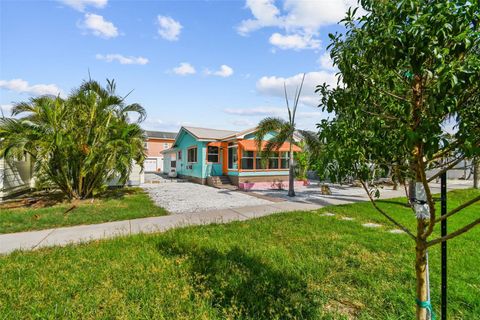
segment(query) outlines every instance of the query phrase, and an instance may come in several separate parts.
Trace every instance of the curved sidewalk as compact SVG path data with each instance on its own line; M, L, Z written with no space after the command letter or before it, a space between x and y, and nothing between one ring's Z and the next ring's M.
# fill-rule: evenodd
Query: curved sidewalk
M31 250L43 247L56 246L86 242L93 240L109 238L133 234L144 233L162 232L174 228L198 225L204 225L218 223L226 223L234 221L243 221L269 215L275 213L293 211L305 211L318 209L330 205L345 204L369 200L366 194L352 194L343 189L342 193L315 199L304 199L297 197L289 201L273 202L268 204L192 213L176 214L166 216L142 218L130 220L119 221L88 225L83 225L42 230L7 234L0 234L0 254L7 254L16 250ZM382 192L381 199L403 196L403 190ZM471 187L465 183L450 183L448 190L466 188ZM439 193L439 184L432 184L431 188L433 193Z
M323 207L322 205L288 202L282 202L262 205L185 214L177 214L165 216L134 219L96 224L57 228L34 231L5 234L0 234L0 254L7 254L16 250L31 250L43 247L56 246L85 242L94 240L141 233L145 233L162 232L170 229L175 228L197 225L204 225L218 223L226 223L234 221L242 221L264 216L280 212L303 210L314 210Z

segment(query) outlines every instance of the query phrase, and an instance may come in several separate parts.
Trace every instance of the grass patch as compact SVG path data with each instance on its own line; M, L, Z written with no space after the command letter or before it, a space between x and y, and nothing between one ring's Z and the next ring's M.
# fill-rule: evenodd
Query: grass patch
M72 203L65 202L56 195L42 196L32 203L27 198L21 201L5 204L0 209L0 233L8 233L43 229L84 224L91 224L130 219L153 216L159 216L167 214L166 210L155 205L144 191L140 188L125 188L110 190L92 200L84 200Z
M0 315L7 319L210 319L413 319L415 310L414 244L405 234L389 234L386 222L366 202L349 205L325 208L316 212L297 212L280 214L249 221L172 230L163 234L138 235L60 248L48 248L33 252L17 252L0 258ZM479 319L480 311L480 254L478 250L479 227L449 242L449 319ZM440 288L440 247L433 247L430 252L432 303L438 315ZM410 210L394 200L380 204L409 226L414 218ZM480 204L476 204L456 216L449 225L451 231L478 216ZM451 192L449 196L449 207L455 207L461 200L478 195L480 191L464 190ZM377 229L365 228L360 225L366 222L376 222L386 226ZM341 216L354 217L352 221L341 220ZM326 212L334 212L335 216L320 216Z

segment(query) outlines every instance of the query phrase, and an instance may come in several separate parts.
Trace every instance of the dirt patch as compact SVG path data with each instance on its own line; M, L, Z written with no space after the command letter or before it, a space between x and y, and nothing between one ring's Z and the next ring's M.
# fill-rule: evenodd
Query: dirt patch
M353 320L357 319L359 311L365 306L358 302L352 302L345 300L331 300L324 306L324 310L330 313L334 313L341 315L345 317L349 320Z
M13 199L9 199L0 203L0 209L36 209L49 207L63 203L70 205L68 212L79 206L86 204L94 204L96 199L120 199L136 193L142 189L136 188L112 188L95 196L95 197L82 200L74 200L69 202L61 192L57 191L38 191L25 194Z
M60 193L56 192L52 193L42 192L33 192L14 199L10 199L6 200L0 204L0 209L11 209L30 208L34 209L48 207L64 202L64 196Z

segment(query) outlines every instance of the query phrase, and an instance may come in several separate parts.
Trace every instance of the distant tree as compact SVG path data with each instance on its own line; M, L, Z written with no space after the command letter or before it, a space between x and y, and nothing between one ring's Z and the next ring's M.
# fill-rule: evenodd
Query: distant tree
M257 130L255 134L255 138L259 152L261 149L263 158L267 158L273 150L278 150L283 143L287 142L290 144L289 155L289 185L288 196L292 197L295 196L294 185L295 174L294 165L294 153L292 148L295 141L294 136L296 129L295 118L299 100L301 93L305 77L304 73L299 87L297 88L294 96L292 108L291 109L286 86L284 83L284 91L288 115L288 121L283 120L282 118L270 117L261 120L257 127ZM267 134L272 132L276 132L276 135L266 143L264 150L262 150L262 142Z
M16 118L0 118L0 156L10 159L27 152L33 160L34 173L35 177L59 189L70 199L84 199L105 188L107 181L118 178L121 184L125 184L130 174L133 162L142 165L145 157L144 148L144 133L139 124L145 117L145 110L138 104L125 104L124 98L115 94L115 81L108 81L106 88L94 81L85 82L65 99L59 97L45 96L34 98L27 102L21 102L14 105L12 115L22 117ZM139 115L137 122L130 122L128 113L135 113Z
M417 319L425 320L430 307L427 294L427 249L468 231L480 223L480 217L465 226L442 237L431 239L437 224L480 200L480 196L470 200L453 209L445 216L439 216L428 182L466 158L471 158L480 154L480 141L478 133L480 126L480 109L472 106L480 88L480 57L478 53L480 42L480 5L478 1L435 1L419 0L387 1L361 0L361 4L368 14L358 19L354 16L357 10L349 10L344 21L347 33L331 35L331 56L339 71L340 86L333 89L324 84L317 89L321 95L323 109L336 114L333 120L324 120L319 125L321 138L326 142L322 156L328 175L335 180L353 177L360 180L375 208L391 222L406 232L416 242ZM412 231L397 221L374 201L380 192L372 183L376 169L394 166L397 176L402 180L414 180L413 210L416 215L416 231ZM443 128L446 122L453 119L459 128L449 135ZM427 171L435 167L439 172L427 179Z

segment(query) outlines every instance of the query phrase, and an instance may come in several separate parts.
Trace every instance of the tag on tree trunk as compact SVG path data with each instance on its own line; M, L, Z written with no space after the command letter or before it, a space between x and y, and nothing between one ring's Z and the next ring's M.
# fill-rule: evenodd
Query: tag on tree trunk
M414 208L416 213L417 219L429 219L430 217L429 204L428 206L427 198L425 190L423 183L420 182L416 182L415 189L415 200Z

